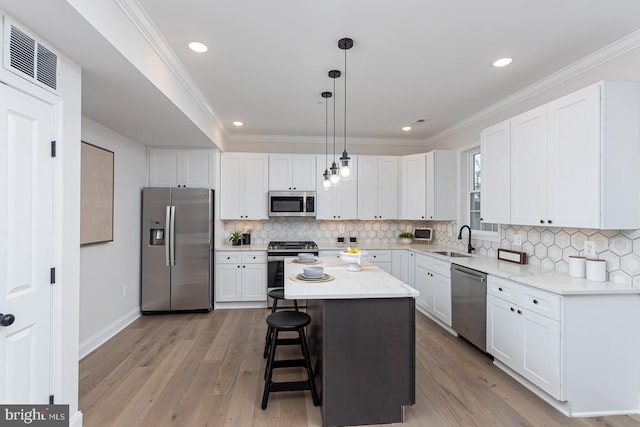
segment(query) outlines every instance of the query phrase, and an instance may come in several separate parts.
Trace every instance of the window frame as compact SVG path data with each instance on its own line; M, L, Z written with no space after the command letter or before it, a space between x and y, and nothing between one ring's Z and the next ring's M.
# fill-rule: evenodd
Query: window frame
M481 151L480 143L478 142L459 149L460 168L459 187L459 196L460 206L458 218L459 227L465 224L470 226L470 216L471 212L470 193L477 191L473 189L473 156ZM501 224L497 224L497 231L490 231L473 229L472 233L473 239L495 242L500 242L501 238L502 228ZM478 193L482 194L482 182ZM480 196L480 203L482 203L482 196Z

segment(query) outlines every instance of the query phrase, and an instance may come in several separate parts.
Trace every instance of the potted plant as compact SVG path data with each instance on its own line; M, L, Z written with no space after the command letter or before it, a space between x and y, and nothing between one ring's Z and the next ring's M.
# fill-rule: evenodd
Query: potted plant
M243 241L243 236L241 232L237 231L233 231L231 234L231 238L230 236L229 241L231 241L233 246L241 245Z
M414 236L414 234L409 232L403 232L398 235L398 236L403 244L408 244L412 243Z

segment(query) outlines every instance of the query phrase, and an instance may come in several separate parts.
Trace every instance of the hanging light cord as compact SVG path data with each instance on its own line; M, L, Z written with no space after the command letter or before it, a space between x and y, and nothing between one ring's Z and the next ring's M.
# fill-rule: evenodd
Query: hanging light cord
M345 97L344 103L345 107L344 108L344 131L343 135L344 139L344 150L346 153L346 140L347 118L347 49L345 49L344 52L344 72L343 70L344 78L344 99Z
M336 155L336 147L335 128L335 120L336 112L335 114L336 109L335 104L335 98L334 96L333 103L333 152L334 156L333 160L335 165ZM336 93L335 88L335 78L333 78L333 91L334 95Z
M328 97L325 97L325 167L326 167L325 171L328 170Z

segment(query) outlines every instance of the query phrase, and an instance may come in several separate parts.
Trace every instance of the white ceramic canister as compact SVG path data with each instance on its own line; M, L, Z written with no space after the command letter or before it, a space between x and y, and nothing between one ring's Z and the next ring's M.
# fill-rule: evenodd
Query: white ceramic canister
M603 259L597 259L587 258L586 261L586 279L592 281L597 281L601 282L607 280L606 261Z
M586 257L580 256L569 256L569 275L573 277L585 278L586 274Z

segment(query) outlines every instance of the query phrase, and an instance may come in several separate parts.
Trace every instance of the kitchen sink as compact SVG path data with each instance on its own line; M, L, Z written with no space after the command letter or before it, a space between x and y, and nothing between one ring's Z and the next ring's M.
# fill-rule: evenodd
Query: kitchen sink
M434 251L433 253L446 256L449 257L470 257L471 255L461 253L457 252L447 251Z

